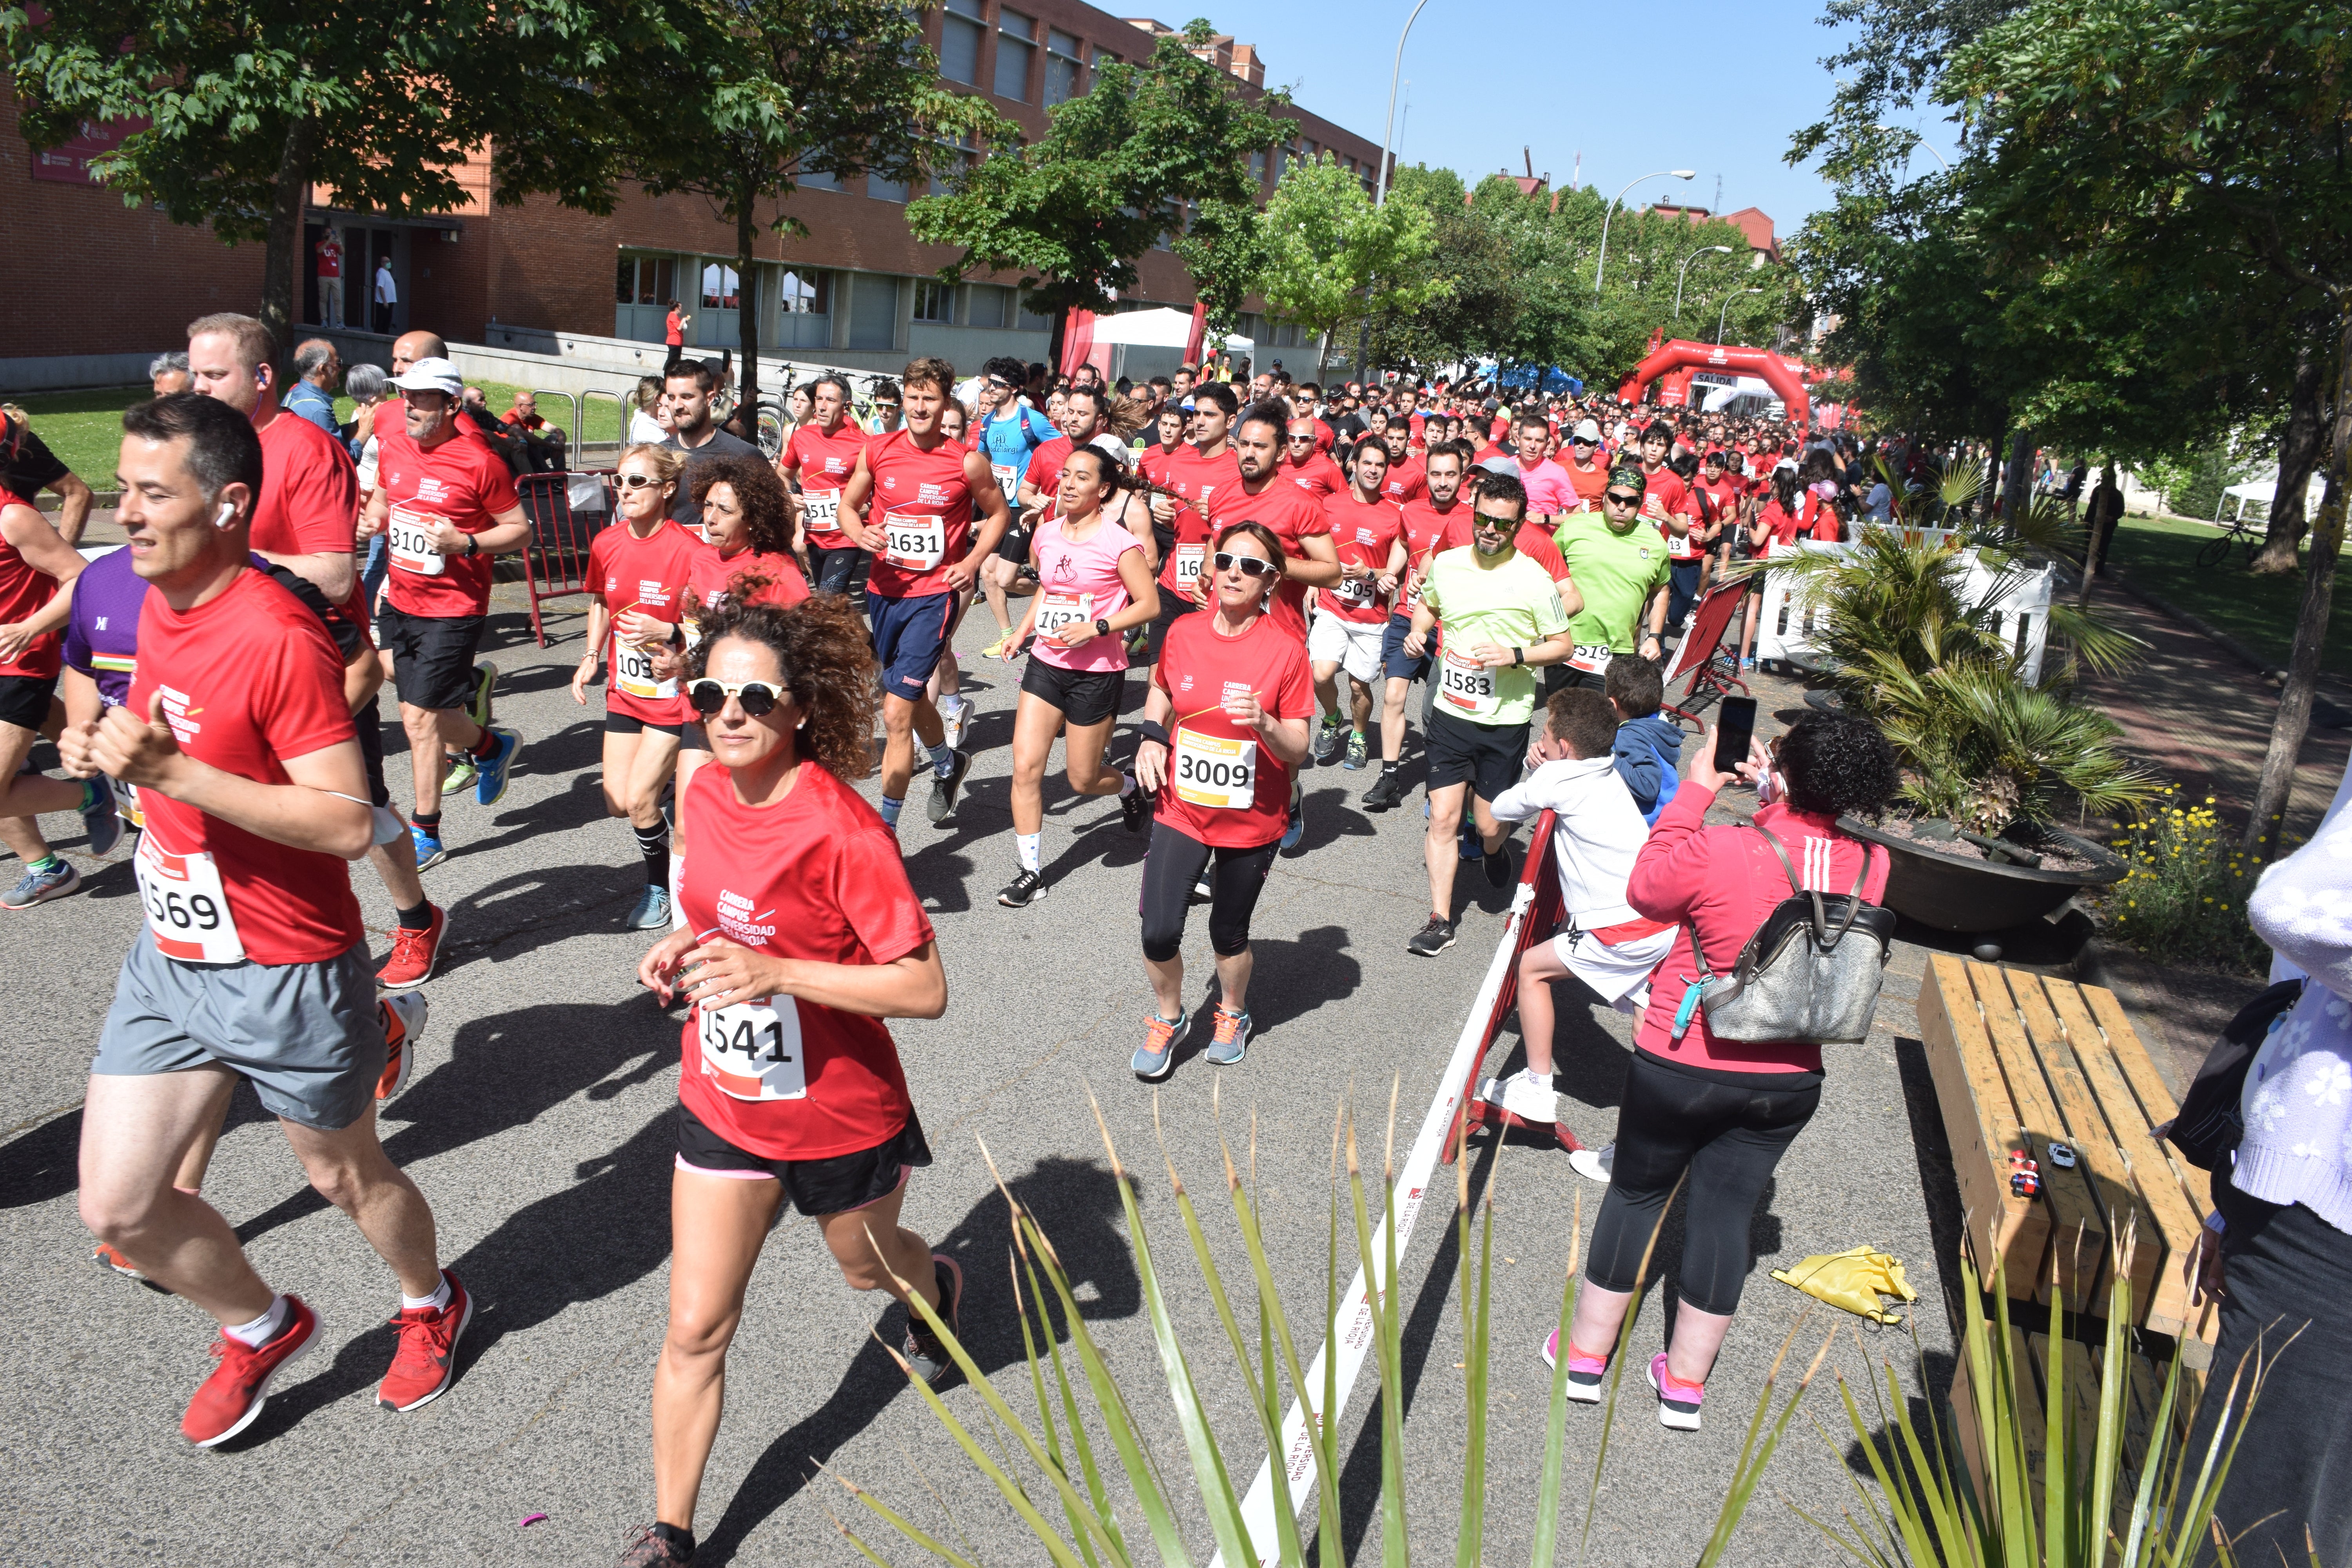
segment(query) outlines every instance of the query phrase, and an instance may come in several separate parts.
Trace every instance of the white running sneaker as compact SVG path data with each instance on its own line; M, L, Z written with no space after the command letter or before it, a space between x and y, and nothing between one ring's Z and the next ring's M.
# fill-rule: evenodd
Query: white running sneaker
M1523 1123L1550 1125L1558 1121L1557 1098L1549 1079L1525 1069L1506 1078L1488 1079L1481 1089L1481 1099L1505 1110Z
M974 706L968 699L952 701L942 698L940 706L946 742L951 750L961 751Z
M1570 1152L1570 1166L1580 1174L1605 1185L1612 1179L1614 1142L1598 1150L1580 1149Z

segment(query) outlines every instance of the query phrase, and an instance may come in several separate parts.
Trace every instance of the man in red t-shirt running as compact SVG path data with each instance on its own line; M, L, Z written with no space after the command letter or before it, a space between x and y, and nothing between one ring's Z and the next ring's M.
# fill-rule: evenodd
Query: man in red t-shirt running
M1399 508L1381 494L1389 469L1387 447L1365 441L1352 454L1350 489L1324 501L1325 523L1339 565L1339 581L1318 590L1318 601L1307 640L1311 673L1323 719L1310 751L1313 763L1325 766L1339 759L1344 738L1346 768L1362 769L1367 760L1373 684L1381 678L1383 629L1388 617L1387 599L1406 560ZM1341 713L1337 678L1343 668L1349 679L1351 701L1346 718Z
M1347 491L1348 478L1328 454L1321 434L1329 427L1314 419L1294 418L1290 424L1280 473L1319 501Z
M1402 566L1386 585L1393 600L1382 637L1383 686L1381 775L1362 797L1367 810L1389 810L1401 803L1405 791L1399 765L1407 725L1406 705L1412 684L1429 677L1430 657L1403 651L1428 564L1443 546L1454 519L1469 514L1463 494L1469 444L1454 440L1433 445L1425 459L1426 495L1401 509Z
M68 729L59 741L63 763L84 779L107 774L135 788L146 826L135 864L147 928L132 941L94 1059L83 1111L79 1213L100 1240L156 1283L194 1302L219 1323L215 1366L183 1416L183 1435L202 1447L227 1441L258 1416L275 1376L318 1341L320 1319L299 1297L277 1292L256 1273L222 1214L173 1184L184 1152L212 1127L223 1079L243 1076L279 1123L316 1191L350 1215L399 1279L398 1348L376 1397L387 1409L411 1410L446 1391L474 1303L456 1276L439 1266L432 1210L379 1144L373 1108L386 1046L347 867L373 840L363 765L343 691L343 661L313 613L248 562L251 509L263 483L263 453L248 420L216 400L178 395L126 413L120 512L137 574L153 586L140 619L136 671L124 705Z
M828 372L811 382L813 419L794 429L776 464L779 473L798 484L798 512L814 571L811 592L862 595L857 568L868 559L838 523L840 494L864 448L866 435L847 415L852 395L845 378Z

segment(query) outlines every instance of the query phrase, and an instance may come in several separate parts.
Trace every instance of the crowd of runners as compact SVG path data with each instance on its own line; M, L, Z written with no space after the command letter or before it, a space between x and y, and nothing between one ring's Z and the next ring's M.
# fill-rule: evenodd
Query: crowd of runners
M627 925L656 933L637 977L682 1017L670 1322L654 1387L656 1517L624 1561L684 1563L747 1280L782 1203L816 1220L850 1287L916 1299L952 1329L965 1291L956 1264L898 1222L910 1173L931 1159L887 1019L940 1016L948 991L934 932L901 862L917 784L929 829L956 823L972 756L955 634L977 600L995 626L982 659L1020 663L1003 920L1071 877L1043 847L1045 778L1058 738L1068 787L1148 839L1139 891L1141 963L1154 999L1129 1065L1145 1082L1169 1078L1193 1026L1181 945L1192 904L1206 904L1216 1005L1201 1061L1232 1068L1250 1050L1251 919L1277 857L1304 852L1307 773L1360 773L1367 812L1406 805L1408 753L1421 758L1429 915L1393 940L1433 960L1455 942L1462 862L1496 888L1514 879L1513 829L1549 807L1570 924L1522 968L1528 1067L1489 1091L1524 1121L1552 1121L1549 981L1571 975L1662 1038L1691 975L1670 961L1678 929L1712 944L1697 819L1730 774L1680 771L1681 732L1660 717L1665 653L1702 594L1778 542L1832 536L1884 506L1853 448L1777 423L1540 394L1507 407L1492 387L1401 382L1328 387L1192 368L1133 387L999 358L972 379L919 357L856 414L850 383L829 374L792 390L792 423L774 460L714 419L715 367L673 362L614 466L614 516L589 549L587 635L570 695L603 708L602 793L643 874ZM100 1262L212 1314L217 1365L186 1408L184 1436L213 1447L251 1425L277 1377L322 1333L312 1309L257 1272L202 1185L236 1080L250 1080L320 1193L348 1214L398 1280L398 1343L377 1399L405 1412L447 1389L475 1302L438 1258L431 1206L378 1143L375 1108L404 1087L450 920L425 883L449 851L444 798L501 799L525 742L493 714L499 672L481 656L498 557L530 544L514 459L479 428L444 342L405 333L362 429L344 433L283 395L262 323L223 314L193 322L184 363L122 421L115 551L77 550L81 513L37 510L37 470L0 494L0 832L25 868L0 905L26 911L79 886L37 818L76 813L97 856L133 831L142 916L98 1045L84 1112L79 1202ZM1651 1099L1672 1103L1679 1144L1628 1114L1620 1144L1579 1164L1612 1189L1579 1336L1606 1345L1632 1280L1625 1250L1685 1165L1713 1173L1710 1243L1748 1208L1818 1094L1819 1049L1792 1047L1759 1067L1717 1043ZM1825 720L1813 740L1742 766L1808 847L1892 785L1879 750ZM1713 1268L1653 1375L1669 1424L1690 1425L1743 1269ZM1773 1127L1715 1166L1690 1131L1738 1121L1713 1074L1769 1077ZM365 858L397 912L390 952L372 964L346 862ZM952 1363L920 1312L898 1341L912 1375L937 1382ZM405 790L387 776L379 693L390 683L409 752ZM1811 887L1855 874L1854 858L1807 852ZM1571 1390L1591 1391L1604 1360L1571 1346ZM58 765L27 766L47 734Z

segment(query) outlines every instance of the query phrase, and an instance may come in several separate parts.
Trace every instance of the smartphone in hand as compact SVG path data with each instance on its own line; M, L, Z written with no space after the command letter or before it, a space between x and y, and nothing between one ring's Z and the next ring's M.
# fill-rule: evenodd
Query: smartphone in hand
M1748 762L1751 747L1758 703L1753 698L1725 697L1720 705L1714 767L1719 773L1733 773L1738 763Z

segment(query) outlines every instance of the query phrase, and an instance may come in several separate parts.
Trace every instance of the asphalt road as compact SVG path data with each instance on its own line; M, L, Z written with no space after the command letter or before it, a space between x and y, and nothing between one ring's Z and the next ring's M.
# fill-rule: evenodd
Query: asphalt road
M80 1095L117 965L139 920L127 855L83 865L85 892L7 920L0 1053L0 1258L13 1321L0 1350L0 1444L12 1471L0 1509L0 1559L21 1563L605 1563L652 1508L648 1390L667 1318L667 1199L678 1026L633 980L645 937L620 929L636 881L627 827L603 816L596 779L600 712L568 697L582 620L565 616L543 651L505 591L493 626L500 719L526 738L518 775L497 808L452 800L444 830L453 856L426 879L454 921L414 1082L383 1116L386 1145L433 1200L444 1254L481 1303L450 1394L406 1416L372 1402L392 1351L393 1280L348 1222L311 1195L277 1131L243 1090L205 1192L237 1227L265 1276L318 1308L325 1334L247 1436L214 1453L189 1448L175 1421L207 1367L208 1319L95 1268L73 1205ZM938 926L951 992L946 1017L895 1028L938 1163L914 1180L906 1221L965 1264L965 1334L1015 1409L1034 1419L1006 1276L1007 1224L978 1144L1045 1222L1172 1485L1196 1560L1214 1550L1169 1405L1089 1089L1134 1175L1172 1310L1238 1487L1262 1456L1245 1391L1177 1221L1153 1115L1225 1261L1242 1257L1218 1179L1216 1099L1238 1156L1250 1145L1280 1290L1307 1346L1320 1339L1334 1108L1353 1093L1373 1147L1396 1079L1409 1142L1501 931L1504 898L1466 869L1460 944L1433 962L1403 950L1424 917L1418 805L1374 816L1355 805L1372 773L1309 772L1306 844L1278 864L1255 917L1257 1039L1233 1069L1186 1059L1155 1096L1126 1070L1148 1003L1134 916L1142 848L1108 800L1076 804L1048 781L1048 896L1022 912L993 901L1012 870L1007 754L1015 679L992 666L966 685L980 704L968 804L949 829L924 821L919 784L903 829L910 875ZM730 1404L703 1491L698 1563L854 1563L832 1516L850 1521L894 1563L925 1561L814 1468L819 1462L866 1486L984 1563L1045 1560L874 1342L899 1334L899 1310L845 1288L809 1224L787 1218L762 1256L730 1363ZM1590 1531L1590 1562L1694 1561L1708 1534L1764 1373L1807 1300L1766 1278L1780 1263L1872 1241L1907 1261L1938 1387L1951 1373L1930 1215L1950 1178L1913 1140L1934 1119L1903 998L1889 996L1872 1041L1836 1052L1824 1100L1756 1215L1751 1283L1696 1436L1662 1431L1640 1373L1665 1324L1671 1292L1648 1295ZM1486 1558L1523 1560L1536 1511L1549 1373L1536 1352L1557 1311L1577 1196L1589 1231L1601 1196L1557 1152L1518 1141L1471 1167L1497 1191ZM1417 1554L1451 1553L1460 1511L1465 1410L1456 1249L1443 1199L1433 1201L1404 1264L1408 1518ZM1852 1501L1834 1390L1814 1389L1833 1449L1801 1416L1740 1533L1734 1562L1817 1564L1829 1549L1780 1500L1833 1510ZM1627 1030L1562 994L1562 1113L1592 1143L1612 1133ZM1376 1383L1369 1367L1349 1410L1343 1500L1350 1558L1379 1552ZM1836 1318L1834 1364L1859 1374L1864 1352L1895 1353L1916 1394L1909 1337L1817 1309L1792 1361L1800 1367ZM1570 1406L1565 1550L1581 1529L1602 1417ZM1196 999L1212 973L1202 918L1185 947ZM363 868L360 891L381 952L389 905ZM984 1431L980 1398L961 1387L949 1406ZM968 659L993 634L980 612L961 640ZM1670 1279L1681 1228L1672 1218L1659 1253ZM1507 1034L1489 1070L1517 1065Z

